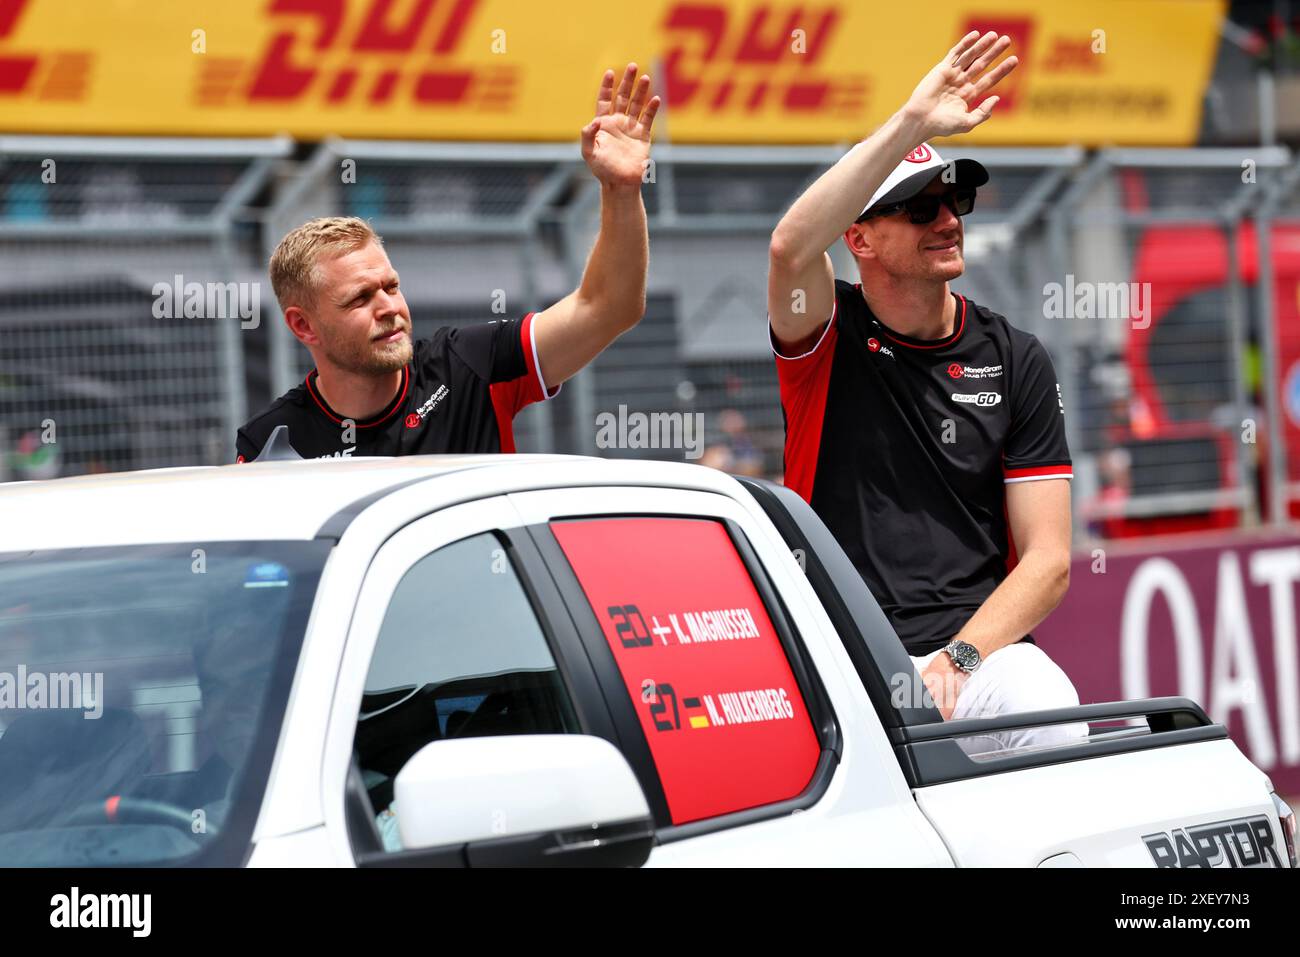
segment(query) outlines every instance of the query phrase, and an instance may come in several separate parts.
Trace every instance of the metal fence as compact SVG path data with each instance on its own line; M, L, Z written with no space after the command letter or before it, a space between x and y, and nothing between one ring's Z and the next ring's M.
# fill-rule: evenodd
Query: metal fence
M255 233L238 219L265 184L275 160L289 155L293 145L286 141L164 141L4 137L0 141L0 394L0 478L16 479L225 461L224 448L247 409L239 324L205 317L164 316L192 284L260 280L260 271L247 253Z
M264 264L283 233L313 215L354 214L372 221L400 272L419 336L444 323L479 321L543 308L576 286L598 224L599 193L572 145L333 141L309 147L286 142L0 138L0 410L0 475L12 478L231 461L234 429L254 410L301 381L312 360L279 319ZM1300 170L1285 148L1226 150L948 149L984 162L992 176L966 223L966 271L954 288L1042 339L1060 374L1075 472L1077 531L1105 538L1287 521L1300 494L1300 478L1287 453L1300 439ZM651 259L647 316L550 402L527 408L516 425L520 449L697 460L736 472L780 476L784 426L764 322L768 239L781 213L842 149L706 147L662 143L643 191L650 217ZM159 297L180 284L232 282L263 286L260 323L252 329L230 319L157 317ZM598 442L598 418L636 412L703 416L703 439L692 448L605 448ZM831 253L841 278L855 279L855 265L839 243Z
M1039 297L1050 313L1041 326L1056 355L1066 397L1071 445L1076 461L1075 510L1084 527L1098 537L1126 537L1185 530L1250 526L1269 516L1282 521L1286 509L1266 502L1273 469L1284 475L1283 421L1272 371L1277 339L1268 275L1271 259L1258 242L1270 231L1255 229L1271 207L1292 158L1285 149L1111 150L1096 153L1045 217L1054 297Z

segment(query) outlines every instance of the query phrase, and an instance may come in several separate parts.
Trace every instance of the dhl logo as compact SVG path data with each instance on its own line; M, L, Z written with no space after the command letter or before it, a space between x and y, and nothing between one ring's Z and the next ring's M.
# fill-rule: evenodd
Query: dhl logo
M853 116L863 114L868 90L868 76L860 73L827 73L820 69L841 17L839 8L761 5L743 15L720 3L680 3L669 8L661 25L668 38L663 62L669 107L675 110L710 110L755 113L766 108L794 117L802 114Z
M276 26L257 60L208 59L194 95L203 106L229 106L239 102L294 105L304 100L377 106L395 102L428 107L470 106L485 110L507 110L515 98L517 71L512 67L459 67L452 63L480 0L370 0L364 6L342 0L270 0L266 9ZM349 17L350 9L360 15Z
M77 101L85 98L94 56L89 51L54 51L43 54L16 51L11 53L0 53L0 97L8 96L31 95L41 100L56 101ZM16 32L20 21L31 0L0 0L0 45L7 47Z
M971 16L956 34L958 38L974 30L985 32L992 30L1012 38L1010 53L1018 57L1019 65L998 87L996 92L1000 98L997 107L998 115L1005 116L1011 114L1022 101L1027 80L1032 70L1040 70L1042 74L1067 73L1072 72L1094 74L1101 73L1104 57L1092 52L1093 38L1086 34L1081 36L1057 35L1050 37L1047 55L1035 57L1042 45L1035 47L1036 23L1031 17Z

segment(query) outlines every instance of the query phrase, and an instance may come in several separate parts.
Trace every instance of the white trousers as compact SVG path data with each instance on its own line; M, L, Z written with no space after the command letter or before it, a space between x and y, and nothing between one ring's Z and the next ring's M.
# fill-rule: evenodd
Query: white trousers
M951 719L986 717L1008 713L1074 707L1079 705L1078 693L1065 672L1034 644L1022 641L997 649L961 686ZM1001 732L958 739L959 745L969 754L1012 748L1052 746L1074 741L1089 734L1086 722ZM944 652L940 650L912 659L920 673L935 656Z

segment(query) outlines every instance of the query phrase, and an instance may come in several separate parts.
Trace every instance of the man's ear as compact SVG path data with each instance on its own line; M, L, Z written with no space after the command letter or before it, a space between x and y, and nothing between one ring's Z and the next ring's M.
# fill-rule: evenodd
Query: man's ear
M871 237L863 224L855 223L846 230L843 237L846 245L851 253L857 258L876 258L872 246Z
M284 321L294 336L306 345L315 345L320 343L320 339L313 328L312 323L306 312L300 306L289 306L284 312Z

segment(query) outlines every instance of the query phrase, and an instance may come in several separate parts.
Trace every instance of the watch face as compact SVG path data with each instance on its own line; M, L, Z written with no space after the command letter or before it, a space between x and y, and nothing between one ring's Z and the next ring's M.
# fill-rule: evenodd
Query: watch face
M953 655L960 666L967 670L974 668L979 662L979 655L977 649L970 645L964 642L956 645L953 650Z

